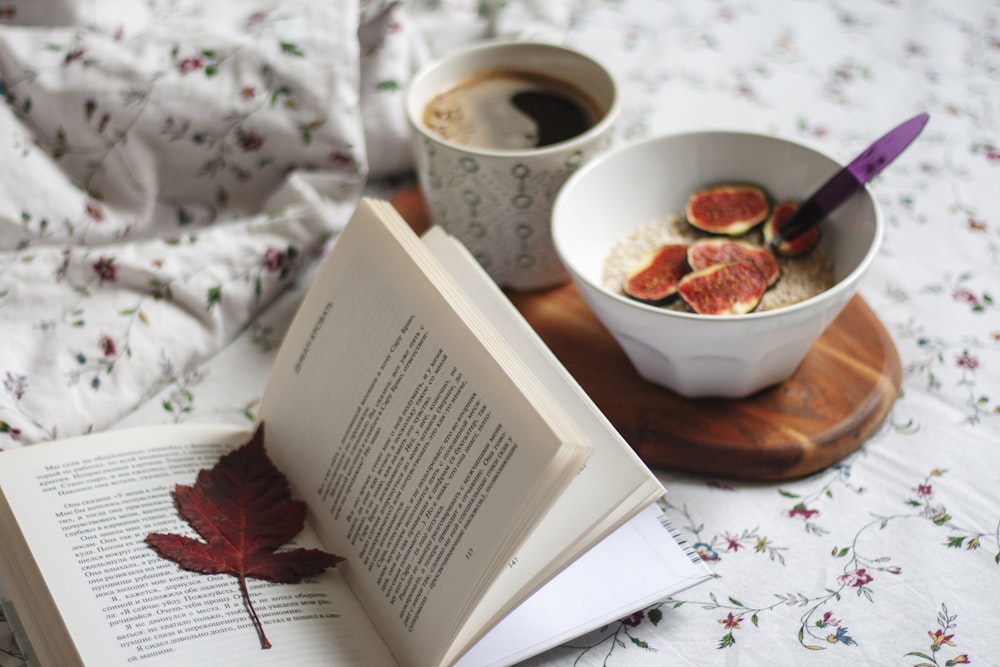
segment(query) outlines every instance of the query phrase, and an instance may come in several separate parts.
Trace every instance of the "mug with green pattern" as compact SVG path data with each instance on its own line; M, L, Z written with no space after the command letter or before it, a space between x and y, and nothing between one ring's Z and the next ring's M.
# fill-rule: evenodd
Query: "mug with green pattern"
M516 290L533 290L554 287L570 280L553 247L549 227L552 203L563 182L584 162L610 146L619 107L617 88L613 76L597 61L578 51L545 42L492 41L479 44L445 56L418 72L407 90L407 115L412 128L414 156L418 180L433 223L440 226L462 242L499 286ZM564 82L585 95L593 107L592 121L581 132L545 145L510 148L485 147L442 136L425 123L425 111L436 96L484 73L497 71L525 73L534 78Z

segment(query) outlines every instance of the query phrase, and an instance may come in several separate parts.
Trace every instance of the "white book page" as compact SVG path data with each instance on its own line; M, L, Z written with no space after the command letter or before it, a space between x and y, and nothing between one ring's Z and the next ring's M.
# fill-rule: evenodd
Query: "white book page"
M671 535L658 506L649 506L561 572L514 610L487 634L457 663L457 667L496 667L516 663L653 604L711 577L711 573L701 560L687 552Z
M497 607L503 598L510 598L513 591L535 588L584 550L594 544L663 494L664 488L533 330L529 327L504 294L490 281L481 279L482 269L454 238L435 226L424 235L423 240L477 304L502 331L507 341L553 391L572 418L587 433L594 452L584 468L551 509L490 594L497 601L484 605L483 611ZM476 616L477 624L488 624L489 619Z
M205 575L181 570L177 564L158 555L144 542L148 532L166 532L198 537L176 512L171 493L175 484L193 484L198 469L213 467L222 453L245 441L250 433L230 426L174 425L127 429L0 453L0 483L10 516L3 517L4 549L16 544L11 517L15 517L46 585L31 578L32 564L22 560L3 573L19 613L44 664L65 667L76 664L118 666L259 665L288 664L325 666L338 661L376 667L394 662L345 582L335 570L296 585L249 581L250 595L273 648L262 650L241 598L235 576ZM42 607L50 597L72 635L72 644L59 641L59 617ZM293 545L317 547L315 535L307 525Z
M392 209L388 223L364 202L341 234L286 337L259 411L280 468L287 471L315 515L322 542L347 560L342 571L401 662L434 665L448 649L459 627L495 577L504 569L532 526L574 477L590 453L577 429L558 411L552 420L552 400L486 322L476 321L472 311L452 301L458 295L418 239Z

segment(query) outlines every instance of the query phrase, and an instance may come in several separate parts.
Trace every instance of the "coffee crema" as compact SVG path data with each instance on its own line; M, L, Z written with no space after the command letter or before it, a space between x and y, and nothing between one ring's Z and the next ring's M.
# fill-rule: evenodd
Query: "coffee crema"
M603 114L598 104L585 92L567 81L539 73L508 69L495 69L477 73L463 80L452 89L436 96L425 106L423 118L426 127L446 140L479 148L513 150L535 148L563 142L585 132L599 122Z

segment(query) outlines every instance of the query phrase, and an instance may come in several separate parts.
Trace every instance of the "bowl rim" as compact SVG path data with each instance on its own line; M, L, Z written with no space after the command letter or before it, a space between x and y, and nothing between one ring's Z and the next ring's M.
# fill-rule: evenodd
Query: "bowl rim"
M798 302L765 311L758 311L737 315L707 315L680 311L644 303L613 292L598 281L594 281L576 269L567 258L556 223L570 191L591 172L600 168L605 161L652 144L709 136L751 137L781 142L812 152L829 160L842 169L845 165L822 150L808 144L776 135L750 131L717 129L703 129L661 134L621 145L594 157L573 173L560 188L553 203L551 225L553 241L558 257L571 275L599 293L624 306L667 317L702 322L736 321L741 322L755 321L790 316L799 311L815 307L819 301L836 301L842 292L853 288L870 267L880 250L884 235L884 218L876 197L867 183L862 189L872 203L875 227L871 243L855 267L832 286L820 293Z

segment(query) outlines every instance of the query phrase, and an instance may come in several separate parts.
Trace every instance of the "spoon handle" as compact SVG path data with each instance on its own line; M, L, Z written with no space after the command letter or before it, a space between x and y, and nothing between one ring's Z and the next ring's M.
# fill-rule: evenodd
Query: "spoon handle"
M928 113L921 113L896 127L876 141L849 164L835 173L791 215L783 222L769 243L774 249L785 240L790 240L823 220L892 162L919 134L929 119Z

